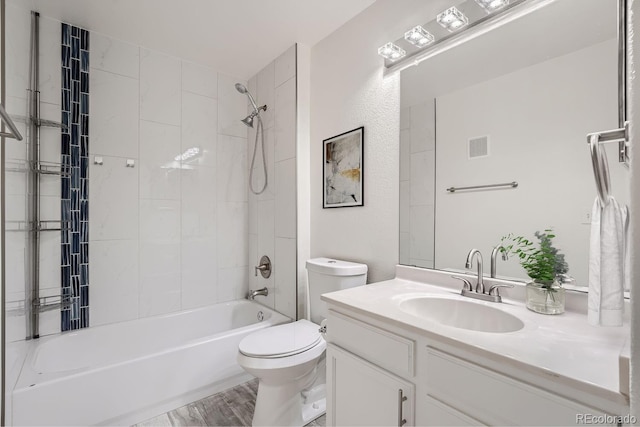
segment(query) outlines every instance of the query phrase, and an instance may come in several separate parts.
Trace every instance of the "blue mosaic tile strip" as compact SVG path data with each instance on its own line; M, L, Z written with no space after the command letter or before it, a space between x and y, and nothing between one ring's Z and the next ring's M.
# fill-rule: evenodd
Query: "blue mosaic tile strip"
M89 221L88 194L89 113L89 32L63 23L61 42L61 89L62 123L66 125L61 134L61 159L63 170L70 171L70 175L61 178L61 218L66 227L62 227L61 250L61 278L62 296L70 298L72 304L61 311L61 331L80 329L89 326Z

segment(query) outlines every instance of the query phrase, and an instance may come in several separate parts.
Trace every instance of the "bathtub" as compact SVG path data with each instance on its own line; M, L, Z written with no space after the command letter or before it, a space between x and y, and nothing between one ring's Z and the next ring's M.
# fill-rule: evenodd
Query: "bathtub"
M289 318L253 302L239 300L197 309L48 336L29 343L21 370L12 393L10 421L15 425L128 425L139 422L250 379L236 361L238 344L243 337L254 331L274 325L289 322Z

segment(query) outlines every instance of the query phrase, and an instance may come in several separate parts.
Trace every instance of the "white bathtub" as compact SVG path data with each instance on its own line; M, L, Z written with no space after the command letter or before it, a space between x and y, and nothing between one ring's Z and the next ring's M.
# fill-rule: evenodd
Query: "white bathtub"
M40 338L31 342L21 371L12 394L10 420L15 425L123 425L141 421L250 379L237 364L236 359L238 344L243 337L256 330L291 320L257 303L241 300L182 312L97 327Z

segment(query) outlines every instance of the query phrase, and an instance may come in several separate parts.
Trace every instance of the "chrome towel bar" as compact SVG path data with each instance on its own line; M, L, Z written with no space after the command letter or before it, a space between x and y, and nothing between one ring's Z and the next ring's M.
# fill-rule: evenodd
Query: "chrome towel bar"
M496 184L484 185L473 186L461 187L451 187L446 189L447 192L453 193L457 191L463 190L486 189L490 188L509 187L513 188L518 187L518 183L516 181L512 181L514 182Z
M607 206L610 195L610 181L608 163L606 154L602 148L602 144L615 142L619 142L619 162L626 162L627 156L626 142L629 140L629 123L625 121L625 127L612 130L591 133L587 135L587 142L590 148L591 157L598 198L602 206Z
M21 141L23 138L12 120L2 105L0 103L0 116L2 120L7 125L11 132L0 132L0 137L3 137L15 139Z

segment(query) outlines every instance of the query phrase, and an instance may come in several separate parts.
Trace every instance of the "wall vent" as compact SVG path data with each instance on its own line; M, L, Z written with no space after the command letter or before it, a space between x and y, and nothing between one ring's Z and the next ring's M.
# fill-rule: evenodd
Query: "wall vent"
M482 137L477 137L469 139L468 146L468 155L469 159L489 156L489 147L488 136L480 136Z

